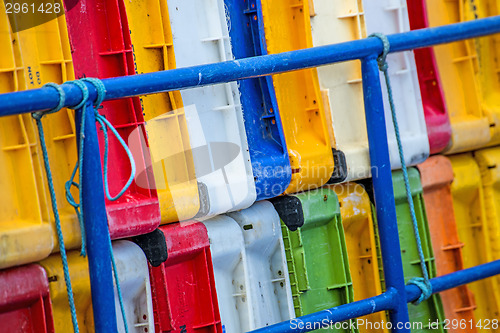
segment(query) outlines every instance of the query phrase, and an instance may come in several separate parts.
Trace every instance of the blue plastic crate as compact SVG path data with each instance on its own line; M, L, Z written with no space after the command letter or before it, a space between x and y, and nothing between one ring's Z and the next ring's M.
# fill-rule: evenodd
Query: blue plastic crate
M280 195L285 191L291 180L291 168L273 84L271 75L262 78L247 79L238 81L247 137L258 200L266 199ZM263 30L262 19L257 18L259 14L257 10L258 3L254 0L247 1L233 0L225 0L226 9L229 20L228 24L233 54L236 59L265 54L265 41L259 37L259 29Z

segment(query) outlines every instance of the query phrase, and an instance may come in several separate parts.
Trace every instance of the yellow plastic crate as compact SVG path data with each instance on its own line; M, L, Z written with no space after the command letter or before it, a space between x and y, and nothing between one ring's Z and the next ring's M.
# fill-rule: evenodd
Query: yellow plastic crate
M52 231L49 221L49 207L48 196L44 189L45 180L40 150L37 144L38 140L36 127L30 115L18 115L0 118L0 182L2 188L0 222L0 268L18 265L43 259L49 255L54 245ZM0 47L2 51L0 55L0 93L30 89L39 86L37 71L32 66L26 46L33 42L35 32L33 28L13 33L5 7L5 2L0 3Z
M328 98L325 97L325 104L329 105L330 112L327 112L327 119L331 118L330 135L331 145L345 154L347 180L351 181L370 177L371 172L364 107L362 77L360 62L356 60L319 67L318 71L320 84ZM408 30L408 16L405 1L394 2L383 0L363 2L356 0L314 0L316 15L311 17L313 46L319 46L350 41L365 38L370 32L377 31L389 34ZM429 155L429 140L416 72L415 60L412 52L405 52L400 54L388 56L391 80L394 90L394 102L398 111L397 116L399 121L401 140L407 163L413 165L420 163ZM401 168L393 126L387 126L389 154L391 167L395 169ZM387 102L387 90L382 82L386 119L392 119ZM385 22L388 24L379 24L375 22ZM390 12L384 9L389 6Z
M65 182L69 180L77 159L76 130L73 110L63 109L58 112L44 117L43 121L47 146L53 177L59 212L66 248L75 248L81 244L79 223L73 207L67 202L64 188ZM38 35L40 48L39 59L41 79L42 85L48 82L54 82L60 84L66 81L75 79L65 18L64 14L58 18L38 27L43 28ZM73 188L73 196L78 198L78 192ZM58 243L55 234L55 227L53 227L55 243ZM56 244L54 249L58 249Z
M378 245L376 239L372 215L372 208L370 199L363 186L355 183L348 183L328 187L336 192L339 200L343 227L346 240L348 259L351 273L354 292L354 301L360 300L378 295L382 293L377 249ZM388 321L385 312L378 312L362 318L373 324ZM388 329L372 329L369 324L358 326L359 332L388 332Z
M286 73L273 75L273 79L286 141L289 153L292 171L292 180L285 193L291 193L303 191L321 186L329 180L334 170L334 162L325 113L316 69L307 69ZM291 1L279 0L261 0L267 50L270 54L301 49L312 47L312 43L309 7L308 1L296 0Z
M453 205L459 237L464 244L463 251L464 267L467 268L492 261L494 257L493 254L488 220L480 171L478 166L471 154L461 154L449 157L453 167L454 179L452 186ZM488 319L498 318L500 314L500 294L499 277L494 277L468 284L474 294L477 307L474 311L476 321Z
M93 327L93 316L89 274L87 258L80 256L79 251L71 251L67 253L69 269L74 297L75 305L80 332L90 332ZM52 305L55 333L72 332L73 330L71 315L68 300L60 254L54 254L39 263L46 271L49 282L50 296Z
M481 38L475 39L473 44L476 48L478 55L479 70L478 71L478 80L480 84L480 90L482 94L482 110L489 119L491 139L488 145L496 145L500 144L500 77L499 75L500 67L499 63L500 51L499 45L500 41L500 34L495 34ZM496 0L481 0L467 1L461 0L465 2L464 9L465 20L472 20L492 16L500 15L500 3Z
M486 216L486 220L488 225L488 233L491 243L491 251L492 259L495 260L500 259L500 163L500 147L495 147L474 152L474 157L480 170Z
M368 154L367 134L364 110L361 65L359 61L349 61L320 67L318 71L319 79L326 108L328 122L332 123L328 128L332 146L344 153L346 158L347 172L347 180L352 180L369 177L370 173L370 162ZM366 38L366 32L362 2L355 0L340 0L336 1L324 0L313 0L318 14L311 17L313 46L319 46ZM331 31L337 31L333 35Z
M45 136L61 222L66 248L74 248L80 246L81 238L79 223L73 207L67 202L64 185L70 178L77 159L76 132L74 116L74 110L63 109L58 112L45 116L42 121L44 126ZM40 74L39 86L49 82L61 83L75 79L65 17L63 15L33 28L30 38L20 40L23 54L32 59L26 60L26 65L30 66ZM57 240L53 218L50 214L54 232L54 247L53 251L58 249ZM78 198L78 192L73 188L73 197ZM58 1L49 0L54 3Z
M162 223L166 223L189 219L195 216L200 208L200 204L197 184L185 114L180 92L176 91L140 97L141 98L153 165L153 169L160 203ZM136 73L145 73L171 69L176 67L168 9L166 1L134 1L124 1L127 14L132 43Z
M435 54L452 128L452 136L449 147L444 151L451 153L473 150L485 146L490 140L490 123L481 106L481 94L479 80L476 74L479 68L478 59L473 39L435 46ZM427 13L430 27L460 22L464 20L464 16L467 9L463 7L469 6L469 1L461 0L426 0L428 9Z
M48 82L54 82L60 84L66 81L74 79L74 74L66 23L64 14L56 18L56 14L51 14L55 17L49 21L16 33L16 42L24 70L24 78L28 89L37 88ZM77 159L74 114L73 110L63 109L58 112L45 116L42 121L44 126L45 136L53 179L66 248L73 248L81 245L79 224L73 207L66 200L64 184L70 177ZM48 217L52 224L54 245L53 250L58 249L52 212ZM45 196L49 201L48 188L45 180L40 187L45 189ZM50 0L51 3L61 3L58 1ZM77 191L72 193L77 198Z
M489 245L486 249L489 261L500 259L500 147L479 150L475 152L474 157L479 168L483 190L484 206L486 214L486 235L489 239ZM490 301L496 302L497 306L493 313L489 313L496 318L500 318L500 277L497 276L492 278L496 293L489 296ZM498 328L497 332L500 332Z
M132 242L124 240L113 242L113 250L117 268L117 273L120 283L126 318L130 332L154 332L154 317L150 283L147 260L144 253L140 247ZM91 289L88 264L87 258L80 256L78 251L68 251L68 263L74 297L75 305L80 332L94 332ZM55 333L61 333L73 332L73 328L60 254L54 254L39 263L45 270L49 281L49 288L52 305ZM124 332L123 319L115 283L114 286L115 308L117 318L118 332Z

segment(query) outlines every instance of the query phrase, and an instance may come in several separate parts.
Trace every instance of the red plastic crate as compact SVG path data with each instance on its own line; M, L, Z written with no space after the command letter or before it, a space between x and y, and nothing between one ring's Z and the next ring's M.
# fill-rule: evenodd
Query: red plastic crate
M152 290L155 321L155 329L156 333L171 332L222 332L220 316L217 299L209 241L206 228L201 222L189 221L159 227L165 236L168 255L167 260L158 267L150 267L151 290Z
M451 127L447 111L436 62L434 52L432 48L421 48L414 51L425 117L429 140L431 154L435 154L440 152L446 148L451 138ZM428 27L428 22L425 0L408 0L407 3L411 30L420 29Z
M0 271L0 332L7 332L11 333L20 332L46 333L54 331L51 301L50 301L48 280L44 269L40 266L33 264Z
M123 0L80 0L66 15L75 73L78 78L87 77L105 78L135 74L135 70L129 31ZM136 165L137 173L146 170L137 177L139 184L135 181L120 199L113 202L106 200L106 204L110 234L113 239L138 235L153 231L160 224L160 213L157 195L154 189L154 178L149 166L151 165L140 98L131 98L104 102L99 112L113 124L126 143L133 142L130 146ZM111 195L116 195L126 182L130 174L130 164L127 154L109 130L109 187ZM104 138L102 129L98 125L98 132L101 151L101 160L103 163ZM71 6L74 0L66 0L66 6Z

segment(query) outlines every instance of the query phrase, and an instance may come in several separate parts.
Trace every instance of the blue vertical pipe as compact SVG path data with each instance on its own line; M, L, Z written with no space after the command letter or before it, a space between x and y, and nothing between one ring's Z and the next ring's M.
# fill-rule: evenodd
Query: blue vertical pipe
M406 299L406 295L401 253L398 230L391 170L388 145L382 92L380 84L379 71L375 55L362 59L362 74L366 123L369 145L370 160L373 182L374 198L376 209L386 287L387 291L393 288L397 291L393 308L390 312L390 319L393 325L393 332L410 332L410 329L397 329L397 323L409 323L409 317Z
M105 205L102 172L98 139L92 103L90 100L87 104L87 111L85 115L85 137L83 167L82 173L83 179L80 189L83 193L83 212L86 236L86 241L94 319L95 333L117 332L116 316L113 283L109 245L109 235ZM77 126L77 137L80 138L81 109L76 112ZM95 94L95 88L88 85L89 90Z

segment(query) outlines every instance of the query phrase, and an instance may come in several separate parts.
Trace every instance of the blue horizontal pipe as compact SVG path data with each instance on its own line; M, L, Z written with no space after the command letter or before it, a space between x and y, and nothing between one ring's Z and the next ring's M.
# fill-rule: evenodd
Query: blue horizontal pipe
M326 322L330 323L341 322L355 317L359 317L377 312L391 309L394 302L397 296L395 289L389 289L384 293L377 296L328 309L276 324L268 326L249 332L250 333L288 333L308 332L313 330L304 327L314 327L314 323L322 323ZM430 280L434 293L436 293L472 282L500 274L500 260L495 261L434 278ZM405 287L406 292L407 302L412 302L420 297L421 291L417 286L410 284ZM303 329L293 329L300 326L305 328Z
M382 42L377 38L368 38L343 43L323 46L271 55L260 56L225 62L190 67L137 75L113 78L103 80L107 91L106 99L115 99L212 84L233 81L300 69L314 67L332 63L358 59L382 52ZM397 52L460 40L477 37L500 32L500 16L487 18L445 26L411 31L387 36L391 45L391 52ZM59 100L58 93L52 88L42 88L0 95L0 116L17 114L50 109L56 106ZM77 105L82 97L81 92L78 88L71 85L63 85L66 97L66 106ZM95 97L95 87L88 85L89 89Z
M476 281L494 276L500 274L500 259L489 263L483 264L438 277L430 280L433 288L433 292L437 293ZM406 296L408 302L412 302L418 299L421 293L419 288L416 285L410 284L406 286Z
M268 326L249 332L250 333L292 333L307 332L318 329L318 323L328 325L373 313L388 310L392 308L392 304L397 297L397 292L395 288L390 288L385 292L380 295L373 297L350 303L324 310ZM307 327L315 327L313 330Z

